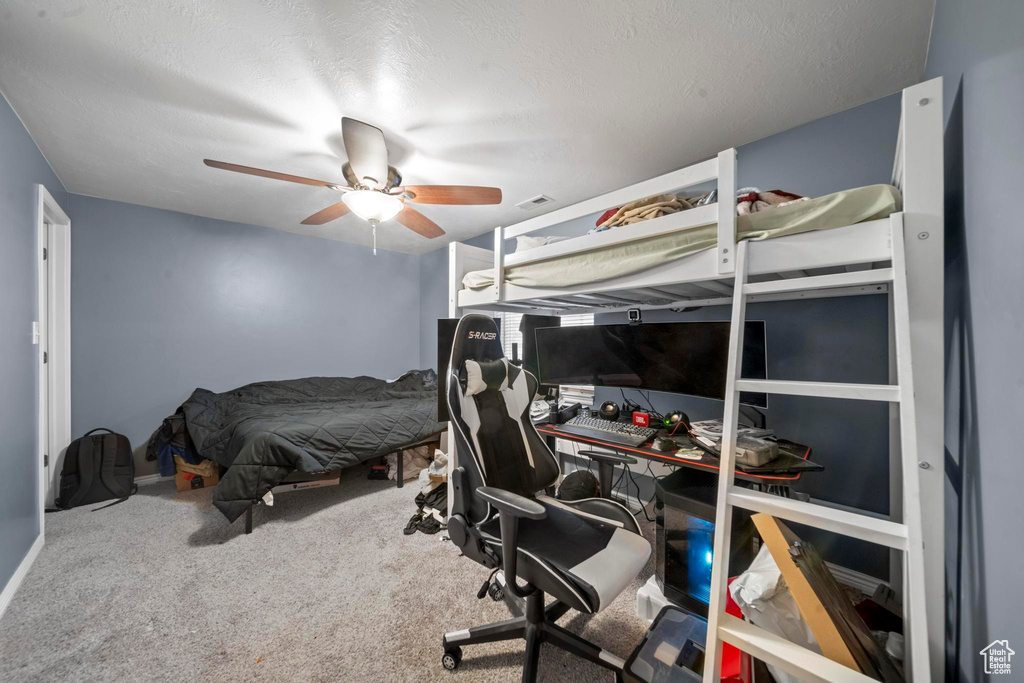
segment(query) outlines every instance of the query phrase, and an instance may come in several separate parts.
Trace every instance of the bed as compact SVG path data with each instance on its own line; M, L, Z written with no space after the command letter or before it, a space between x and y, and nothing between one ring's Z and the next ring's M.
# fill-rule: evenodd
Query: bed
M890 583L916 596L909 600L909 646L916 678L928 679L928 670L941 672L944 624L942 559L944 550L942 434L944 209L942 85L938 78L903 90L891 187L885 185L854 189L740 218L732 202L704 203L646 220L508 252L512 239L568 234L630 204L686 190L704 191L713 182L717 199L737 197L737 150L728 148L712 158L493 230L493 248L455 242L449 245L448 318L471 312L535 313L550 316L729 305L732 323L744 321L748 303L866 295L887 297L891 381L908 372L913 355L912 391L890 386L843 385L788 379L751 380L740 377L738 363L742 334L730 335L732 397L722 415L735 415L740 390L763 390L795 396L892 401L898 393L899 409L890 404L889 507L913 522L913 534L923 537L907 546L917 557L910 563L897 548L890 563ZM732 466L721 469L717 515L724 515L734 505L837 531L831 520L846 512L820 512L820 503L792 505L774 500L754 509L743 495L730 491ZM780 653L781 645L756 628L720 614L724 591L713 590L708 633L746 651ZM815 676L825 662L802 650L786 660L786 671L801 679ZM729 552L719 547L715 554L715 575L721 584ZM459 467L459 449L450 449L449 470Z
M214 491L213 503L232 523L292 472L315 473L337 470L428 441L446 428L436 420L436 372L411 371L393 381L367 377L317 377L256 383L218 394L198 388L182 406L186 426L197 454L228 468Z
M696 252L717 247L717 222L713 221L662 234L583 251L577 251L504 268L504 283L523 287L570 287L628 275L676 261ZM870 185L736 217L737 239L763 240L815 231L829 230L884 218L901 209L901 199L898 189L889 185ZM470 271L463 277L462 284L472 290L482 290L494 285L494 268Z

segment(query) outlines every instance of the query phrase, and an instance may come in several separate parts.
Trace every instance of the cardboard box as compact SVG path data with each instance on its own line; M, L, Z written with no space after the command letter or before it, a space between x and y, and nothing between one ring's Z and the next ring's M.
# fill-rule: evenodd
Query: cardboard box
M193 465L188 463L180 456L174 454L173 459L175 464L176 472L181 473L190 473L198 475L202 477L216 477L219 473L219 467L216 462L209 460L202 460L199 464Z
M174 476L177 491L181 492L196 489L206 488L214 486L219 482L219 474L215 472L211 475L204 476L189 472L177 472Z

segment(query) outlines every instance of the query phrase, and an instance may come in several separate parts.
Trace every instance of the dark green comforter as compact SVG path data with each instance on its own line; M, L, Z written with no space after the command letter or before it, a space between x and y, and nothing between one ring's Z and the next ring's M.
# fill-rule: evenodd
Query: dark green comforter
M393 382L367 377L318 377L256 383L218 394L198 388L182 406L190 435L199 454L229 468L214 491L213 502L231 522L293 471L312 472L341 469L425 440L441 432L444 426L436 421L436 373L429 371L412 371Z

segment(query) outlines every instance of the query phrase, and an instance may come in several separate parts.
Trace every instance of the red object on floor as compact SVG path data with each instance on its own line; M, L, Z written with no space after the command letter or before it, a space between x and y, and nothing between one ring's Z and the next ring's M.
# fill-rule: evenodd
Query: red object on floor
M750 664L749 655L728 644L724 644L722 658L721 680L737 683L745 683L749 678ZM732 598L731 593L727 592L727 601L726 612L731 615L743 619L742 613L738 605ZM730 585L736 577L728 579Z

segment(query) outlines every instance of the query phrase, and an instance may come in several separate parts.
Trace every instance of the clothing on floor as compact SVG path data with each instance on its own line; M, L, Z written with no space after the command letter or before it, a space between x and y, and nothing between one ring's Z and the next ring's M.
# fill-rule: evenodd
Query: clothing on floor
M196 453L194 445L188 433L186 426L184 413L180 409L176 413L164 419L161 425L150 438L145 456L147 461L157 461L159 474L163 477L170 477L176 473L175 456L179 457L189 465L201 465L205 460Z

